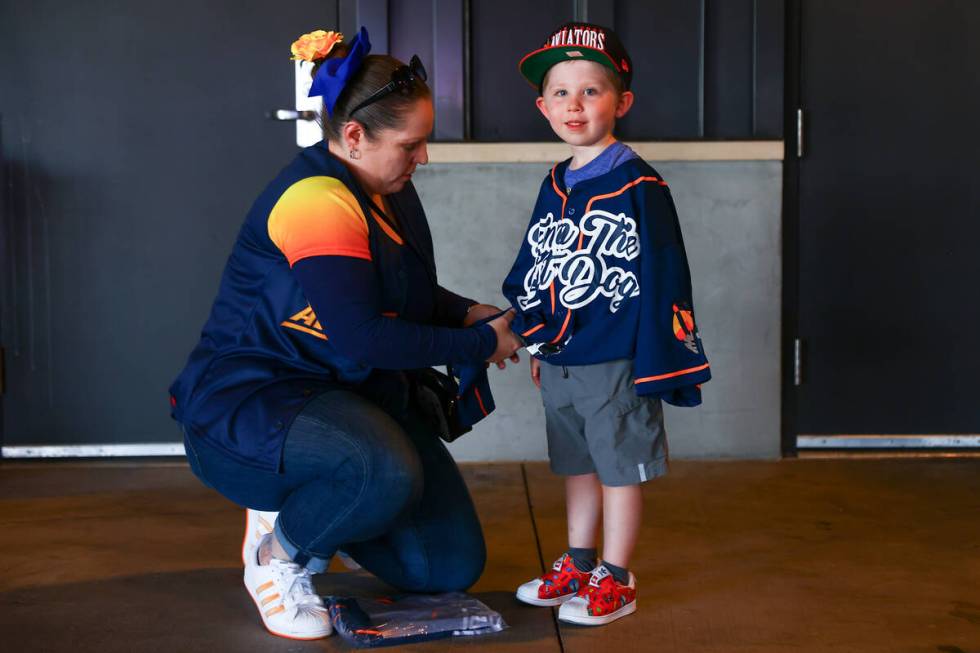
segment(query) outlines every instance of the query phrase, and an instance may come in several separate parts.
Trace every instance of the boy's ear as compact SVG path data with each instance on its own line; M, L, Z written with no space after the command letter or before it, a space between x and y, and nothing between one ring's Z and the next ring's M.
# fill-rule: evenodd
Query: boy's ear
M537 107L542 114L546 119L550 119L545 102L544 97L540 96L536 99L535 103Z
M629 111L633 104L634 100L634 94L630 91L625 91L620 96L615 115L617 119L622 118Z

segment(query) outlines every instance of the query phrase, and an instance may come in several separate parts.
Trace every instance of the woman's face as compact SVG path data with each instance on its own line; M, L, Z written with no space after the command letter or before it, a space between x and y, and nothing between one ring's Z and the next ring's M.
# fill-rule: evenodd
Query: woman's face
M407 112L400 128L377 131L371 139L362 138L359 147L361 158L351 162L357 170L360 181L370 193L385 195L399 192L410 179L418 165L424 165L428 162L427 149L427 139L433 128L434 114L431 99L425 98L417 101Z

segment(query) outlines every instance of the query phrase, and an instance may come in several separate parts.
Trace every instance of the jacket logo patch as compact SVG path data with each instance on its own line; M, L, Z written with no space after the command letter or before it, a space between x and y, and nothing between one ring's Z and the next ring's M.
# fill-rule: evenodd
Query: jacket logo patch
M693 312L686 303L681 302L673 304L673 324L672 322L674 336L683 343L686 348L695 354L699 353L697 342L698 335L695 326Z
M527 239L535 260L524 279L524 289L526 294L517 298L520 308L525 311L540 304L539 291L547 291L555 280L562 285L557 300L568 309L579 309L601 296L610 298L609 308L612 313L618 311L624 300L641 294L636 273L610 263L618 261L628 262L635 259L641 254L636 221L622 213L616 214L593 209L585 214L577 225L567 218L555 220L553 213L549 213L529 229Z
M321 325L311 307L308 306L302 310L281 323L281 326L309 334L323 340L329 339L324 333Z

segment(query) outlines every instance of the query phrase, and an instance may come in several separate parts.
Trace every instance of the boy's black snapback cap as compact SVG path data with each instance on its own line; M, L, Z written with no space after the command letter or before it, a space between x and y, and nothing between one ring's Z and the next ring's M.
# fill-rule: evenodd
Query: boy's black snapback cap
M519 64L520 73L536 88L540 90L545 75L550 68L560 62L578 59L590 60L611 68L619 74L626 89L630 88L632 73L632 62L625 48L617 36L611 29L588 23L569 22L562 25L549 36L544 46L525 55Z

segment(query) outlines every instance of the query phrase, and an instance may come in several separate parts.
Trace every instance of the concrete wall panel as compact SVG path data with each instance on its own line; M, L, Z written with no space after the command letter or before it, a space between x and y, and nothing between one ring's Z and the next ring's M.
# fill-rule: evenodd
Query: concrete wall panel
M704 387L704 404L696 409L666 408L666 418L672 455L685 458L714 457L770 458L779 456L780 386L780 210L782 187L782 163L775 161L737 161L733 162L658 162L655 166L668 182L678 209L693 275L695 306L704 343L713 371L713 380ZM419 170L414 179L431 223L441 284L448 288L484 302L505 304L499 287L512 263L527 224L537 190L549 167L543 164L433 164ZM458 460L538 460L547 458L543 414L538 393L530 381L525 355L519 367L490 372L498 411L450 447Z

